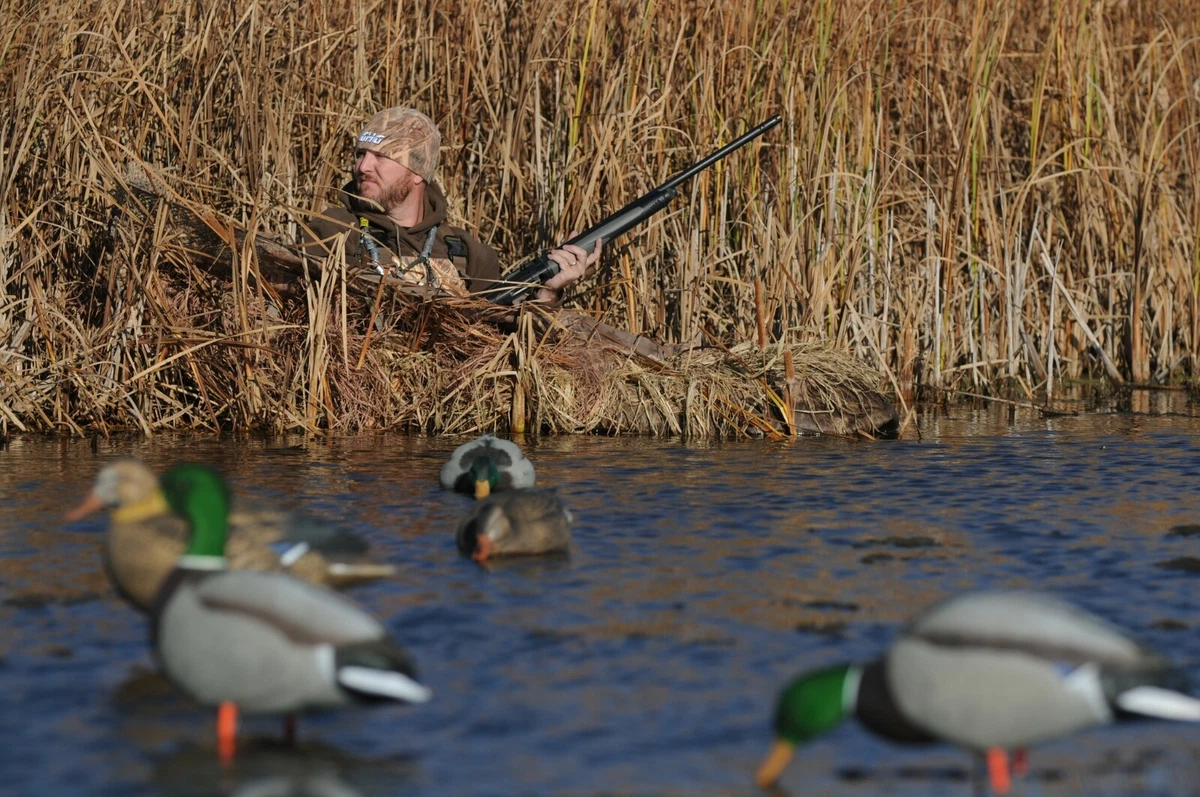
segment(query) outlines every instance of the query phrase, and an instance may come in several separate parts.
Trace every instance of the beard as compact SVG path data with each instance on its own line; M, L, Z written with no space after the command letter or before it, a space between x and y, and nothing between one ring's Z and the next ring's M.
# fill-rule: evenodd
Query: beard
M387 212L403 203L411 193L413 186L411 179L404 179L393 184L383 189L381 196L376 200Z
M378 196L371 196L363 186L360 177L358 190L358 194L378 204L387 212L403 203L411 193L413 186L413 181L409 178L401 179L387 186L381 186L378 182L369 187L378 192Z

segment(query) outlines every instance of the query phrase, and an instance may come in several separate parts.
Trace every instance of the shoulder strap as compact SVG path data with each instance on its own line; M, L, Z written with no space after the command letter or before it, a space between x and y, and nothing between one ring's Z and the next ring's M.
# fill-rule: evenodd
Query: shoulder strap
M418 258L412 263L403 269L402 274L421 265L425 265L427 278L427 286L432 289L437 289L439 286L436 274L429 259L436 237L439 226L435 224L429 229L421 252Z
M382 265L378 246L372 232L370 221L364 216L359 216L359 223L360 232L359 239L360 246L366 249L371 259L373 265L376 272L382 276L386 272Z

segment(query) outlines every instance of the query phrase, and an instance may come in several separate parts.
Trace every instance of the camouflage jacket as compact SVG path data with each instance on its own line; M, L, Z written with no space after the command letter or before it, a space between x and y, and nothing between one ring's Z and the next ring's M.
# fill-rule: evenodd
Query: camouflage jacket
M428 273L426 266L417 262L426 244L430 228L437 227L429 256L430 264L439 283L452 292L460 292L463 286L473 294L489 289L500 279L499 255L490 247L480 242L464 229L446 224L446 200L439 186L431 182L426 184L424 216L420 224L409 228L400 227L376 205L355 195L352 181L341 190L342 206L330 206L308 222L312 233L304 232L304 247L313 255L323 257L329 254L335 238L350 231L345 244L347 259L353 265L372 269L377 262L394 275L422 284ZM455 285L454 275L460 277L460 285Z

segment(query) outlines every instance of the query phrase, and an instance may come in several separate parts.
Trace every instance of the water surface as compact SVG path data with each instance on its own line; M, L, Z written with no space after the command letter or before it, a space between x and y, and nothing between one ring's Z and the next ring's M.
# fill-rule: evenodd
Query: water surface
M570 559L505 563L486 571L457 556L452 533L469 500L439 491L436 472L458 440L387 435L322 439L248 437L81 440L13 439L0 463L0 794L190 795L212 794L447 795L753 795L750 777L769 741L769 721L777 688L799 669L876 655L906 619L935 601L965 589L992 587L1049 589L1118 623L1182 663L1200 683L1200 574L1161 565L1200 553L1187 525L1200 523L1200 423L1178 399L1168 410L1042 418L1025 411L956 409L920 418L920 438L878 444L826 438L712 443L579 437L525 441L543 485L557 487L577 518ZM427 705L329 713L301 720L299 749L282 747L276 721L253 717L243 727L243 753L230 771L215 763L211 713L193 705L153 673L144 619L114 596L100 567L101 516L64 527L58 517L86 492L97 469L115 457L133 455L160 469L184 457L222 467L238 495L319 513L368 537L380 557L399 566L399 578L353 590L352 597L384 620L414 655L436 697ZM1034 751L1032 775L1014 793L1032 795L1185 795L1200 781L1200 728L1144 723L1081 734ZM782 783L790 794L964 795L969 759L950 747L907 749L880 742L849 722L801 752Z

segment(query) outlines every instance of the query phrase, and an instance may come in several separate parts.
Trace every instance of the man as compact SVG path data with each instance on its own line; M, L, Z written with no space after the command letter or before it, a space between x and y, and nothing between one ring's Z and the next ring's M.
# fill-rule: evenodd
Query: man
M501 275L497 252L473 237L467 230L446 224L446 198L433 178L440 150L440 133L429 118L415 109L396 107L377 113L358 136L353 180L341 190L341 206L331 206L310 222L311 236L306 233L306 248L321 257L329 254L337 237L350 232L345 244L346 255L362 264L418 284L434 284L451 292L484 293L495 287ZM570 244L547 253L562 269L533 294L537 301L557 304L564 289L579 278L599 259L600 242L592 253Z

